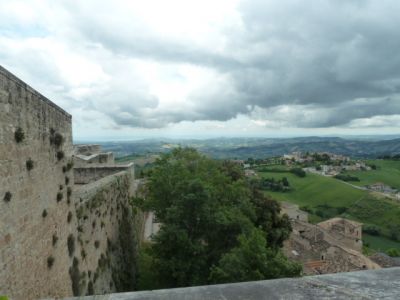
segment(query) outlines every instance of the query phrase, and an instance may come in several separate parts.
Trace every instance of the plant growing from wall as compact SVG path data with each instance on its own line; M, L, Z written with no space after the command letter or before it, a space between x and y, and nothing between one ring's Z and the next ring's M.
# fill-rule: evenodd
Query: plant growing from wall
M53 256L49 256L47 259L47 266L50 270L51 269L53 265L55 260Z
M12 197L12 196L11 192L7 191L4 196L3 200L6 202L10 202Z
M85 259L87 255L86 252L84 248L81 249L81 254L82 260L86 260ZM89 275L90 277L90 272Z
M55 246L57 244L58 238L56 234L53 234L52 239L52 245Z
M68 185L70 181L69 177L67 175L65 178L65 184Z
M54 135L53 142L55 146L59 147L63 144L64 140L63 136L59 133L55 133Z
M71 187L67 187L67 195L68 199L71 197L72 193L72 188Z
M15 132L14 135L15 140L17 143L21 143L25 138L25 134L22 128L20 127L18 127Z
M58 192L57 195L56 200L57 198L57 202L60 202L63 198L63 193L62 192Z
M57 151L56 156L58 160L59 161L63 159L64 157L64 152L62 151Z
M79 284L80 278L79 264L79 260L75 257L74 257L72 266L70 267L69 271L70 279L71 277L73 295L75 296L79 296L80 294L80 288Z
M45 218L46 218L48 214L46 209L44 209L42 213L42 217Z
M73 167L73 162L71 161L72 162L68 162L66 166L66 171L70 171Z
M84 209L81 205L81 207L78 207L80 208L76 210L76 215L78 219L81 219L84 215Z
M32 159L30 157L26 162L26 167L28 171L32 170L34 167L34 163Z
M95 248L98 249L100 245L100 241L96 240L94 243Z
M88 290L87 295L94 295L94 291L93 282L91 281L89 281L88 286Z
M72 257L75 250L75 239L73 235L71 234L70 234L67 239L67 244L69 256Z
M69 211L67 218L67 222L70 223L72 219L73 216L71 211Z

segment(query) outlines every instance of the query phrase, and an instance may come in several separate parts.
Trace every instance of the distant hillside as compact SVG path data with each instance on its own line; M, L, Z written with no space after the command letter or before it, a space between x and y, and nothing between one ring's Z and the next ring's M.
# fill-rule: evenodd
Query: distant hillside
M359 139L361 138L348 139L336 137L302 137L298 138L284 138L278 139L256 138L226 138L202 140L147 140L120 142L100 142L105 150L114 152L119 157L130 155L143 155L151 153L161 153L170 151L171 148L179 146L190 146L195 148L204 153L216 158L249 158L247 157L260 158L278 156L296 151L308 152L330 152L353 157L368 158L375 158L379 156L389 154L391 155L400 153L400 138L387 140L389 139L376 140L378 138L370 139Z

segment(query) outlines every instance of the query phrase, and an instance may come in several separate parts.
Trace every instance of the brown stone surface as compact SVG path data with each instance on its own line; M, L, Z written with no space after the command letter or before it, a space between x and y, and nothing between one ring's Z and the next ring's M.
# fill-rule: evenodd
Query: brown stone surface
M135 191L134 175L131 168L118 173L114 170L106 175L113 174L90 184L75 188L73 169L66 170L67 163L72 162L73 147L72 142L71 116L59 107L4 69L0 66L0 295L7 295L14 300L26 300L50 297L64 297L73 295L71 268L75 257L78 262L78 284L80 294L89 293L89 284L93 284L93 293L121 291L126 284L121 278L127 275L132 285L135 276L132 262L142 228L143 218L139 213L134 217L128 201ZM26 138L18 144L15 139L15 131L21 127ZM74 237L75 245L73 253L69 255L67 240L70 235ZM58 146L53 141L56 134L62 134L63 144ZM28 171L26 165L28 158L33 161L33 169ZM64 151L64 158L58 160L56 156L58 151ZM11 199L4 201L7 191L12 194ZM54 259L52 266L47 265L50 257Z

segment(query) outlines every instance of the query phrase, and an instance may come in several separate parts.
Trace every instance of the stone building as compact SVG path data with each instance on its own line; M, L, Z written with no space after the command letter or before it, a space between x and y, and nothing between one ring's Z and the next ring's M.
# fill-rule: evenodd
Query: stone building
M86 166L90 165L94 166L98 165L105 166L109 165L110 166L115 165L114 154L111 152L102 153L100 145L74 145L73 151L74 167Z
M348 248L353 249L357 251L362 251L362 224L357 222L342 218L333 218L326 221L319 223L318 226L324 229L330 233L333 237Z
M360 252L359 244L354 237L356 233L350 230L356 230L361 229L356 222L353 227L352 221L336 218L316 225L294 219L292 219L292 223L293 231L288 239L284 244L284 251L285 255L303 264L303 270L305 274L321 274L354 271L368 269L378 269L381 267L369 259Z
M133 165L120 166L113 163L113 157L108 154L106 160L99 155L97 161L90 159L79 162L73 160L74 151L72 141L71 115L0 66L0 295L9 295L12 300L29 300L51 296L56 297L122 291L130 288L135 283L134 256L141 236L143 217L140 213L133 216L129 201L135 191ZM87 147L87 152L94 148Z

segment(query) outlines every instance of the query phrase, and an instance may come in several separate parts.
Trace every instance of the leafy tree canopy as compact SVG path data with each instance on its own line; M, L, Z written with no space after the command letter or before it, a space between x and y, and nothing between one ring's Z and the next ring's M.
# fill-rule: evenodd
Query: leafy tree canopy
M154 211L158 220L162 225L149 252L152 259L152 268L155 272L157 284L166 287L186 286L213 283L273 278L300 275L301 267L287 260L280 251L283 241L289 236L291 229L287 216L281 217L279 203L266 197L247 181L242 169L237 164L227 161L216 161L199 154L196 150L189 148L177 148L170 153L164 154L157 160L149 178L148 193L145 202L146 208Z

